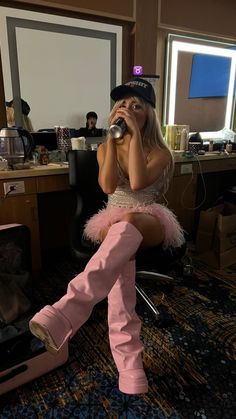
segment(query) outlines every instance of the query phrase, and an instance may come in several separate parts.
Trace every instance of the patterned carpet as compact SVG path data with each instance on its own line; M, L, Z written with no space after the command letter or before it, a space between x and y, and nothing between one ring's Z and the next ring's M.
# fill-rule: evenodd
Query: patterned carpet
M57 369L0 397L0 418L89 418L124 418L217 419L235 419L236 406L235 399L236 392L235 339L236 334L235 311L236 279L236 266L221 271L208 268L198 260L194 260L194 275L190 278L182 279L180 274L170 283L163 281L156 287L145 282L147 288L153 290L154 298L159 305L160 319L157 323L139 300L136 308L143 321L142 337L145 347L143 358L150 388L147 394L139 396L128 396L119 392L117 385L117 373L110 352L107 334L106 307L105 301L96 306L89 320L78 332L70 342L69 346L70 354L68 362ZM38 296L43 304L53 302L66 291L66 283L76 275L78 268L67 255L45 265L38 289Z

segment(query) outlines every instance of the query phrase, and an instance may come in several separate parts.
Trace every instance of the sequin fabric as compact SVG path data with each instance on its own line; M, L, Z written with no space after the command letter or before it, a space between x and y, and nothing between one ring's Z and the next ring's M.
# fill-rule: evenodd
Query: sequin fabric
M149 205L158 200L158 193L156 189L153 185L150 187L143 189L139 191L132 191L128 184L123 184L125 185L118 186L115 192L108 196L108 201L107 208L114 207L120 207L131 208L141 204L144 205Z

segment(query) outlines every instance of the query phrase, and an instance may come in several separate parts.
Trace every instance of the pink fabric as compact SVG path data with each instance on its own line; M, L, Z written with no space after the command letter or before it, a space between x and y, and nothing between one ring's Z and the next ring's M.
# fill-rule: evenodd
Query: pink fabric
M135 266L135 260L132 260L125 264L123 269L114 285L108 295L108 320L110 345L111 351L119 373L119 387L120 391L130 394L136 394L143 393L148 391L148 382L143 367L143 363L141 354L143 350L143 344L140 339L141 321L135 310L136 302L135 275L136 271Z
M165 233L165 237L163 245L165 248L170 246L175 247L179 247L184 241L184 237L183 230L178 221L174 213L169 209L165 206L160 204L154 203L154 204L143 206L145 205L141 205L134 207L130 208L116 207L106 207L101 210L87 221L84 231L84 235L91 240L96 243L100 243L100 231L105 228L121 220L123 215L132 212L140 212L149 214L154 216L158 218L164 228Z
M135 310L136 302L135 276L136 272L135 260L131 260L125 264L125 265L108 295L108 317L109 335L111 351L117 367L118 371L138 369L142 368L143 366L141 354L143 350L143 345L140 339L141 321Z
M52 339L58 352L72 334L71 326L68 320L57 310L52 306L47 305L32 317L30 324L30 329L33 334L40 338L35 332L34 324L38 324L42 326L46 330L48 330L53 337ZM32 323L32 328L31 326Z
M136 252L140 245L143 238L140 232L130 223L123 221L112 225L106 237L95 254L91 258L82 272L69 282L66 294L60 300L53 304L53 308L59 311L68 320L72 327L73 334L87 321L95 304L96 304L107 296L115 283L120 272L124 266Z

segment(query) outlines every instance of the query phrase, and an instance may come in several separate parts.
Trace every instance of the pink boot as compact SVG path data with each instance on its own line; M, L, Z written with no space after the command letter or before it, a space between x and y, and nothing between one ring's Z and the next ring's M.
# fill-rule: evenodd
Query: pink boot
M105 239L97 251L90 260L86 266L84 271L78 275L68 284L67 293L57 302L51 306L46 306L32 318L29 324L31 332L45 343L47 349L53 353L59 350L66 340L71 336L83 325L90 315L94 305L106 297L110 291L123 267L136 252L143 238L140 232L131 224L127 222L119 222L111 226Z
M108 295L108 315L109 335L111 351L119 373L119 390L128 394L136 394L143 393L148 391L148 382L143 368L143 364L141 354L143 346L140 340L141 321L135 311L136 301L135 276L135 259L127 263L123 269L122 274L120 274L115 284Z

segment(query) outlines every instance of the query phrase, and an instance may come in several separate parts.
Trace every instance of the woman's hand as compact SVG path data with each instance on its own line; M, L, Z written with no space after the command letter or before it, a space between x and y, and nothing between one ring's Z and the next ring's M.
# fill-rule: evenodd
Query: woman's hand
M117 110L113 121L111 122L113 123L119 118L123 118L125 121L127 126L127 130L131 137L140 135L140 130L138 125L137 120L133 111L127 108L123 107L122 107Z

